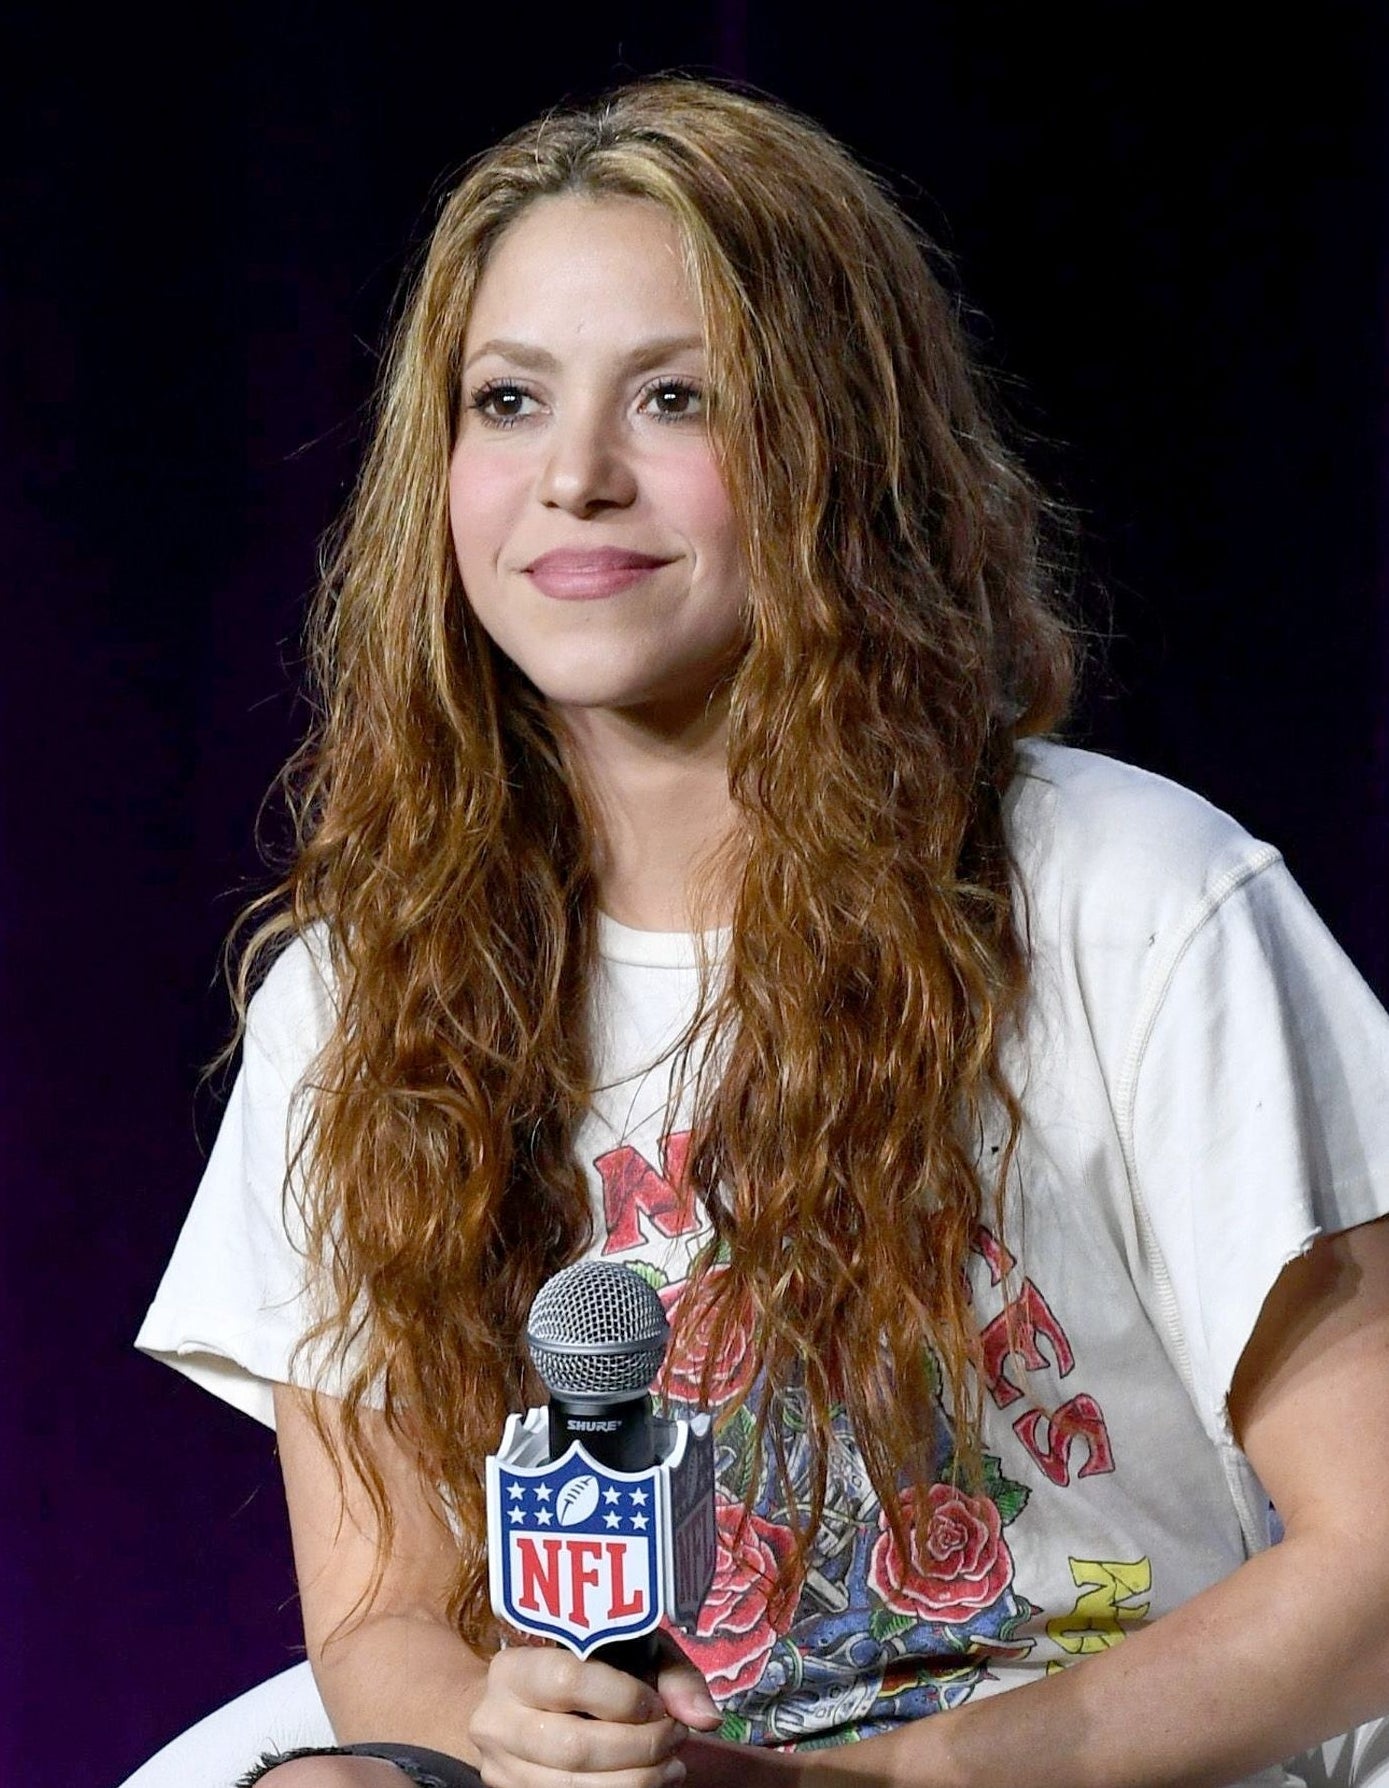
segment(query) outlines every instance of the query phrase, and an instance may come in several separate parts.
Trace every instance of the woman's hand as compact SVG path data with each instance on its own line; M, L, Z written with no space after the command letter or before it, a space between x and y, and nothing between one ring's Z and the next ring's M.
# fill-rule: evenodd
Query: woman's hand
M575 1778L584 1778L585 1788L659 1788L682 1779L686 1770L678 1755L691 1727L711 1731L719 1722L719 1714L698 1671L670 1644L653 1686L595 1660L581 1660L560 1648L525 1646L503 1649L490 1662L485 1690L472 1711L469 1732L485 1782L493 1788L572 1788Z

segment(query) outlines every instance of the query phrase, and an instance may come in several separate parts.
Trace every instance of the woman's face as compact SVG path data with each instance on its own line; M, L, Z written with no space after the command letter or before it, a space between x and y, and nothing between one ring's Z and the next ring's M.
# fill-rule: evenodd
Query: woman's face
M745 581L739 531L718 470L706 422L706 366L698 302L685 273L678 231L664 209L646 200L562 195L533 202L496 245L479 283L466 336L462 419L450 466L450 515L457 562L470 605L491 639L559 710L621 710L655 725L699 708L741 651Z

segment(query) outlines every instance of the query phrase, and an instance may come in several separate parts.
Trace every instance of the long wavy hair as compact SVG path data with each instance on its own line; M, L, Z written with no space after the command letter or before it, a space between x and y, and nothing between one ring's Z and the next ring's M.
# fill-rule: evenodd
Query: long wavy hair
M716 1361L722 1338L746 1333L770 1387L757 1416L775 1457L780 1397L794 1393L811 1422L814 1481L800 1511L799 1564L822 1509L832 1422L847 1416L900 1542L904 1483L920 1478L936 1422L935 1360L969 1459L980 1414L966 1261L980 1222L998 1213L1021 1114L1001 1058L1027 989L1026 947L1001 816L1019 737L1054 727L1071 694L1074 647L1054 590L1045 500L1001 440L932 249L872 177L818 126L776 104L692 80L663 78L542 118L483 154L446 200L388 356L373 440L313 612L310 645L322 719L289 771L299 850L241 959L242 1000L279 942L315 929L330 952L338 1020L307 1091L299 1194L323 1307L317 1331L343 1365L342 1444L376 1504L383 1558L393 1527L365 1439L365 1409L382 1405L459 1536L449 1615L477 1649L496 1643L487 1601L482 1463L511 1411L534 1399L520 1339L541 1281L592 1245L592 1202L571 1138L594 1087L585 1020L596 939L592 815L542 698L493 647L470 612L450 543L445 484L461 406L464 329L490 250L528 205L550 194L638 197L665 208L679 227L707 338L715 447L746 544L748 644L728 688L728 778L736 819L731 940L694 1026L718 1075L700 1078L687 1171L715 1232L686 1294ZM980 1132L1001 1112L1007 1145L981 1169Z

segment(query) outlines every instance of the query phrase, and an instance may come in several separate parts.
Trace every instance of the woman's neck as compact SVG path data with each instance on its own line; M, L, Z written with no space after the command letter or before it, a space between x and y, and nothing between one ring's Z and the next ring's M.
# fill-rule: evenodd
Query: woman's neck
M733 838L736 814L728 790L726 755L727 706L704 706L696 715L657 727L629 715L607 711L571 711L563 716L564 731L600 826L594 854L599 906L615 920L637 929L668 932L707 929L728 923L731 915L730 877L713 874L713 855Z

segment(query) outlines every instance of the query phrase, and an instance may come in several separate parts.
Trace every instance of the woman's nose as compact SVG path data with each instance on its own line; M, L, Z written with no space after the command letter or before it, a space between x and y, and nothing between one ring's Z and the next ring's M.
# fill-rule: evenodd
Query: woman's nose
M555 421L550 430L547 455L541 469L539 495L544 504L583 516L608 507L626 507L636 496L636 477L621 439L620 424L604 415L577 413Z

